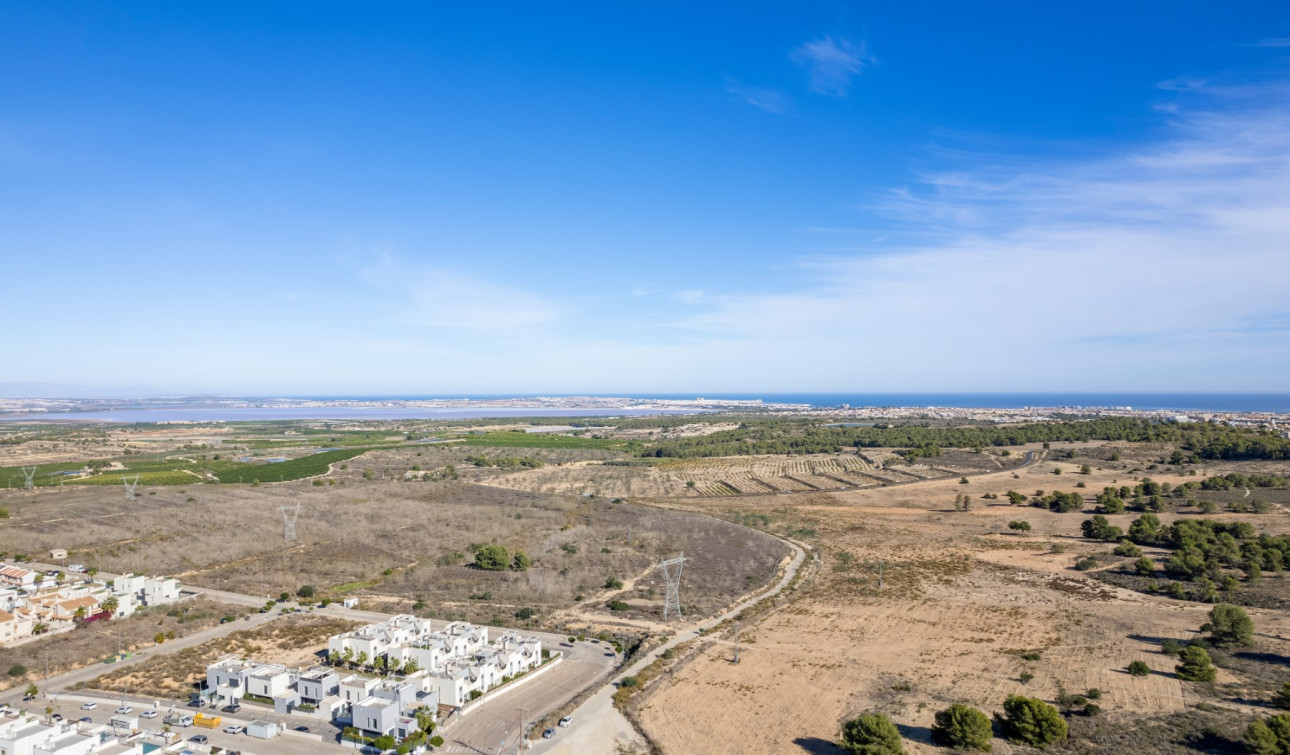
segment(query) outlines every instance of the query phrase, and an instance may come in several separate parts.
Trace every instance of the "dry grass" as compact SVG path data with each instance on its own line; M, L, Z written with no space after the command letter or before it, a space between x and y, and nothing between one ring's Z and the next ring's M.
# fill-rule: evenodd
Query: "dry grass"
M198 683L205 680L207 666L223 655L230 654L252 658L263 663L283 663L290 666L312 665L314 655L330 636L355 628L360 623L340 618L317 616L293 616L278 620L257 629L241 631L175 653L157 656L146 664L132 666L100 676L85 685L94 688L171 699L186 700Z

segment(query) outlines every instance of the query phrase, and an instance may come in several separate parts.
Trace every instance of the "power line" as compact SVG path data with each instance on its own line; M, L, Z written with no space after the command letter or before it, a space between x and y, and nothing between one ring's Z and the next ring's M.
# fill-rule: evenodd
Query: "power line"
M682 553L678 557L668 560L661 561L656 567L663 573L666 585L664 612L664 620L670 619L673 615L680 617L682 613L679 591L683 566L686 559Z

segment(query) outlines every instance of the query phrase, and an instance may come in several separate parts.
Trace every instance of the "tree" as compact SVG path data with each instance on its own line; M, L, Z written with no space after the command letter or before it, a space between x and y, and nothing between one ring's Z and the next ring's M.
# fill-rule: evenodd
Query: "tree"
M1176 672L1179 679L1184 681L1203 682L1212 682L1216 677L1216 670L1212 665L1210 656L1204 648L1193 645L1184 649L1180 655L1181 663L1176 666Z
M1266 721L1255 721L1251 723L1246 732L1245 739L1250 751L1256 755L1290 755L1290 714L1277 714L1272 716Z
M1085 475L1090 475L1092 471L1091 467L1087 464L1082 464L1080 470L1080 474Z
M966 705L956 703L949 708L935 713L935 724L932 728L932 739L939 744L957 749L971 749L988 752L992 749L992 741L993 735L991 721L985 713Z
M1123 533L1119 527L1112 525L1106 517L1100 514L1096 514L1090 519L1084 521L1081 525L1082 532L1085 538L1109 541L1119 540Z
M25 696L30 697L36 697L39 693L37 686L33 683L28 685L25 691Z
M1210 621L1202 626L1200 631L1209 633L1208 641L1214 646L1222 648L1239 647L1247 647L1253 644L1254 623L1242 608L1231 604L1217 604L1209 613Z
M392 749L397 745L397 741L392 735L386 734L372 740L372 745L383 751Z
M1008 528L1016 532L1027 532L1031 531L1031 524L1027 521L1015 520L1008 523Z
M437 748L442 746L445 741L443 737L437 735L430 738L429 742L432 746Z
M24 676L27 672L27 668L20 664L14 664L8 671L9 676L14 677L19 677Z
M523 551L517 551L514 555L511 565L511 569L515 571L526 571L532 564L530 557Z
M377 673L383 675L387 667L387 660L385 655L377 655L374 659L372 664Z
M904 755L902 740L898 729L886 715L881 713L861 714L856 718L847 721L843 724L841 745L844 750L855 755Z
M475 565L482 569L493 571L506 571L511 564L510 554L504 546L496 545L485 545L479 547L475 554Z
M420 729L427 735L432 734L436 727L436 724L433 712L426 708L415 711L415 718Z
M101 608L110 615L114 614L119 605L118 599L115 597L107 597L101 604Z
M165 639L164 633L158 632L154 638L154 643L158 645L164 643Z
M354 652L352 648L346 646L342 653L342 658L343 662L347 665L351 665L354 659Z
M403 664L403 673L406 675L410 675L419 670L419 665L415 658L410 658Z
M284 591L279 594L278 602L285 602L291 598L290 593Z
M314 597L315 593L315 588L311 585L302 585L297 591L297 597L308 599Z
M1283 683L1281 689L1271 697L1271 702L1275 707L1290 710L1290 680Z
M366 651L359 651L354 657L354 661L358 668L366 667L368 663L368 655Z
M342 660L341 654L337 651L331 651L328 656L328 663L332 666L339 666Z
M1135 569L1136 573L1142 576L1149 576L1154 573L1155 569L1154 564L1150 558L1144 556L1135 561Z
M1143 661L1138 660L1130 663L1127 668L1129 675L1137 677L1145 677L1150 675L1151 669L1149 665Z
M1004 702L1005 715L1002 720L1005 736L1010 740L1042 749L1053 743L1064 740L1068 732L1067 724L1055 707L1038 699L1017 695L1010 695Z

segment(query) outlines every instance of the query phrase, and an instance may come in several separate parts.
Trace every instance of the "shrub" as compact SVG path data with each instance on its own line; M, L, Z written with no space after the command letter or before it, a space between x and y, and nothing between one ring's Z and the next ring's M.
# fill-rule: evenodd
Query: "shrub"
M1203 682L1213 682L1216 676L1216 669L1212 666L1211 659L1207 651L1203 648L1193 645L1183 650L1180 656L1181 663L1176 666L1176 672L1179 679L1184 681Z
M1114 550L1115 555L1135 558L1143 555L1143 550L1128 540L1121 540L1117 545Z
M8 671L9 676L14 677L19 677L24 676L27 672L27 668L20 664L14 664Z
M1145 576L1149 576L1154 573L1155 569L1154 562L1146 556L1142 556L1135 561L1134 566L1135 571L1138 575Z
M1101 710L1100 705L1090 702L1084 705L1083 710L1084 715L1091 717L1101 714Z
M1031 530L1031 526L1028 521L1018 520L1010 521L1008 525L1011 530L1018 532L1028 532Z
M611 574L607 579L604 585L605 589L613 590L622 589L623 585L622 581L615 576Z
M639 683L638 677L634 676L626 676L621 679L619 683L620 687L628 687L626 688L636 687Z
M1290 709L1290 680L1284 683L1279 691L1272 696L1271 703L1276 707L1286 709ZM11 669L11 676L13 674Z
M1019 679L1022 684L1027 684L1034 679L1034 675L1031 671L1024 671L1019 674Z
M861 715L844 723L842 727L841 748L854 755L904 755L902 740L898 729L886 715L881 713L872 713Z
M1042 659L1042 653L1035 651L1037 652L1029 652L1022 655L1022 659L1029 661L1038 661Z
M1266 722L1257 720L1251 723L1245 735L1245 741L1249 747L1249 751L1255 755L1285 755L1290 752L1290 714L1278 714L1270 717Z
M315 588L311 585L302 585L297 591L297 596L303 598L312 598L315 593Z
M524 620L530 619L534 616L535 612L531 607L524 607L515 613L517 619Z
M498 545L482 545L475 553L475 564L481 569L493 571L506 571L511 563L509 552L505 547Z
M614 611L625 611L630 610L630 605L623 601L615 600L607 604L610 609Z
M1007 738L1013 741L1042 749L1051 744L1064 740L1068 732L1067 724L1055 707L1037 699L1018 695L1010 695L1004 702L1005 715L1002 720L1003 730Z
M939 744L957 749L970 749L988 752L992 749L992 725L988 716L979 710L962 704L954 704L949 708L935 714L935 723L931 730L933 740Z
M442 736L437 735L430 738L429 742L432 746L437 748L442 746L446 742Z
M1167 655L1176 657L1182 652L1184 645L1178 640L1171 638L1167 638L1161 641L1161 652Z
M523 551L517 551L514 555L511 564L511 569L515 571L525 571L531 566L532 562L529 556Z
M1223 648L1249 646L1253 644L1253 622L1242 608L1229 604L1217 604L1209 613L1210 621L1201 627L1201 631L1208 633L1208 640L1213 646Z
M1098 565L1096 558L1090 556L1079 560L1075 563L1074 568L1081 571L1085 571L1094 568Z
M1119 540L1123 534L1122 530L1118 527L1110 524L1106 517L1100 514L1096 514L1090 519L1084 521L1081 526L1083 537L1090 539L1113 541Z

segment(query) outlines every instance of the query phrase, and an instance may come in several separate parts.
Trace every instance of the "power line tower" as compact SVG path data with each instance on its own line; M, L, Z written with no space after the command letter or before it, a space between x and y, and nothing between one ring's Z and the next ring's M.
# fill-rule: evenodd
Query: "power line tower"
M34 477L38 467L36 466L29 467L23 466L21 468L25 478L24 489L30 489L35 488Z
M287 542L293 542L297 540L296 529L296 523L301 507L300 502L295 504L282 506L278 510L282 514L284 523L284 540Z
M131 480L123 476L122 479L125 489L125 501L131 501L135 500L136 494L136 488L139 481L140 477L137 473L133 480Z
M668 560L661 561L656 567L663 573L666 585L664 612L665 621L673 616L681 617L682 613L679 592L683 566L686 559L682 553L678 557Z

